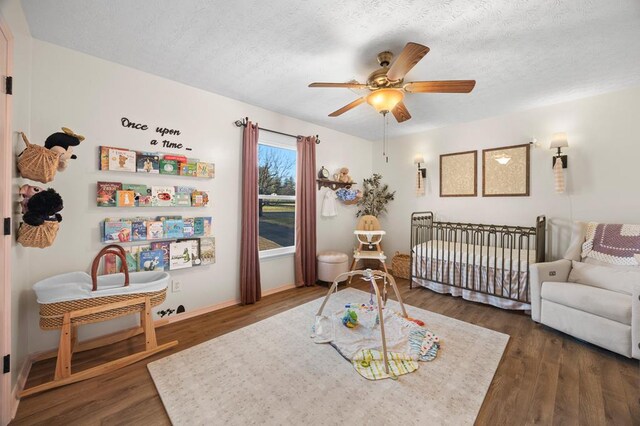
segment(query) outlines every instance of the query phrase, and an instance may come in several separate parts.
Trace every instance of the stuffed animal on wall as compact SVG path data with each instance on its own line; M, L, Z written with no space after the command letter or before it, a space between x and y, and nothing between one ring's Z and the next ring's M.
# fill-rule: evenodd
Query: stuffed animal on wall
M26 202L27 211L23 216L23 221L29 225L36 226L42 225L46 221L51 221L62 222L62 217L59 213L63 208L63 201L60 195L53 189L49 187L49 189L39 191L29 198L27 204Z
M44 189L39 187L26 184L21 186L19 190L19 194L22 198L21 203L20 201L21 207L21 213L24 214L28 211L28 202L31 197L40 192Z
M85 138L84 136L74 133L70 128L62 127L62 132L58 132L51 135L45 140L45 147L50 150L60 154L58 166L58 171L63 171L66 169L68 161L71 159L75 159L78 157L73 152L73 146L78 146Z
M352 181L351 177L349 175L349 169L345 167L344 167L340 169L338 179L339 182L347 183L351 183Z

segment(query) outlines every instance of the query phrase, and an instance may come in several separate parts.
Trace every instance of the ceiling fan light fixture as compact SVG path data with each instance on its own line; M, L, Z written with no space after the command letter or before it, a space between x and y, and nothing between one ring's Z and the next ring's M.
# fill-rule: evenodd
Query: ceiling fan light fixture
M369 104L379 113L389 113L397 104L403 100L404 94L401 90L388 88L377 90L368 95L366 99Z

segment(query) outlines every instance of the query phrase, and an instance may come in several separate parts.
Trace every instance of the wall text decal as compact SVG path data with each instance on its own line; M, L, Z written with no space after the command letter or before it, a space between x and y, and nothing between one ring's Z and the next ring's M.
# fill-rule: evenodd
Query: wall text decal
M153 146L161 146L162 148L183 149L191 152L192 148L184 146L183 143L171 141L172 140L165 139L165 136L181 136L181 130L157 126L155 129L155 133L160 135L163 140L153 139L148 143ZM127 128L134 130L146 131L150 130L147 124L135 122L125 117L121 117L121 126Z

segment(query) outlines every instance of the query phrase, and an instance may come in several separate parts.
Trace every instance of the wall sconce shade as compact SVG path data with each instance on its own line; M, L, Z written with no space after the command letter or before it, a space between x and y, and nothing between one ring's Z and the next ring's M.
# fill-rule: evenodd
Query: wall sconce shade
M426 168L422 167L421 168L421 163L424 163L425 161L423 156L419 154L417 154L414 158L414 164L417 164L418 170L420 173L423 179L426 178Z
M552 167L555 166L556 159L559 158L561 159L563 168L567 168L568 164L568 159L567 155L562 155L561 149L569 147L567 135L565 132L560 132L552 134L552 139L550 145L550 149L557 149L557 152L552 159Z

